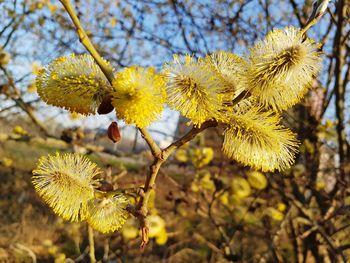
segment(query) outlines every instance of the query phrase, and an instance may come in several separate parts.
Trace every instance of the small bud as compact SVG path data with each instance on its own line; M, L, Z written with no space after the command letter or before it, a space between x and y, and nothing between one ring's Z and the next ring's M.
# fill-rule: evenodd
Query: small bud
M149 241L149 229L147 225L145 225L141 227L141 234L142 232L141 239L141 243L140 248L143 250L148 243Z
M112 140L115 143L119 142L121 138L120 132L118 126L119 125L115 122L112 122L108 128L108 138Z
M313 9L312 13L309 18L305 25L307 25L313 21L315 18L315 20L319 20L323 15L325 13L329 3L329 0L315 0L313 3Z
M106 95L103 99L97 110L98 114L102 115L107 114L113 111L114 108L111 103L111 97L110 95Z

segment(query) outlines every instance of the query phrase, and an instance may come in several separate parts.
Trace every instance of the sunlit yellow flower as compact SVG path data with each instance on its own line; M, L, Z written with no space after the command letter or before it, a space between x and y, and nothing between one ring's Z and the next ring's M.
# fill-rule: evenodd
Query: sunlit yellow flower
M11 167L13 164L13 160L11 158L3 157L4 158L0 159L0 164L1 164L6 167Z
M109 85L108 81L103 73L90 55L82 55L76 56L73 54L69 56L57 58L40 71L36 79L37 90L40 97L47 103L51 105L67 109L71 111L86 115L95 113L102 100Z
M264 112L256 108L252 108L244 114L239 115L232 114L230 124L226 127L223 146L223 151L228 157L236 160L244 165L248 165L263 172L287 169L294 161L294 157L298 144L293 133L290 130L279 124L280 119L277 115L270 112Z
M189 153L191 160L191 161L196 168L198 168L198 169L203 167L211 162L214 156L214 152L212 148L210 147L203 147L199 148L191 149Z
M203 60L199 61L210 68L216 76L220 85L220 93L224 95L224 105L230 105L233 99L241 89L241 88L238 82L239 78L242 68L243 59L236 55L230 52L224 51L218 51L206 56Z
M251 171L250 173L249 171L247 178L250 185L254 188L259 189L257 190L262 190L266 188L267 184L267 180L264 174L260 172L256 171Z
M156 237L160 233L165 229L165 223L164 219L157 215L151 215L147 217L149 230L149 237L152 238Z
M129 218L125 223L122 229L122 234L124 239L127 240L134 239L138 236L140 231L139 232L138 224L135 218Z
M165 65L165 70L167 77L168 86L167 87L168 98L170 106L181 112L182 115L190 119L194 125L200 126L204 121L215 119L219 120L223 117L219 112L224 108L223 104L225 95L221 91L221 86L215 74L205 66L198 62L190 56L179 57L174 54L174 61Z
M28 135L28 133L22 126L16 125L13 129L13 133L20 135Z
M165 106L166 99L165 82L164 78L156 73L154 69L150 68L144 68L133 66L135 67L127 68L117 74L113 82L112 103L115 108L118 117L122 119L129 124L135 124L139 127L143 128L148 126L158 118Z
M199 181L199 190L204 190L214 191L215 189L215 184L213 180L212 181L210 172L205 172L202 176Z
M240 198L243 198L249 196L251 193L251 189L249 183L243 178L241 177L237 177L239 178L234 178L232 182L232 190L234 195Z
M246 65L246 70L244 73L243 80L251 93L262 105L271 107L275 110L284 110L299 102L306 93L314 77L319 73L321 65L319 46L309 39L304 40L299 28L289 27L283 29L275 29L269 33L263 41L259 41L250 51L249 60Z
M200 188L199 187L199 182L196 180L192 182L191 186L191 190L196 193L199 192Z
M227 191L225 191L220 197L219 199L222 204L224 205L228 205L229 203L229 195Z
M181 148L177 150L175 154L175 157L177 161L182 162L184 163L188 161L188 154L186 149L183 149Z
M196 177L191 184L191 190L194 192L198 192L206 190L210 191L214 191L215 189L215 184L211 177L211 175L209 171L205 170L200 173L201 174L196 175Z
M126 206L128 205L128 201L126 197L122 195L118 195L110 198L101 198L103 199L96 198L89 201L88 206L88 210L87 221L90 226L94 229L102 233L108 233L113 232L121 228L126 221L128 214L126 210Z
M65 263L66 261L66 255L63 253L58 253L55 257L54 263Z
M285 204L281 202L280 201L277 205L277 210L281 212L284 212L286 209L287 208Z
M68 153L63 155L56 154L41 157L38 162L37 167L33 172L32 182L37 192L43 199L53 210L57 214L70 221L78 221L86 219L87 205L88 201L94 197L93 185L97 184L94 177L101 173L96 164L93 163L81 155Z
M157 235L155 240L158 245L165 245L168 239L168 235L165 228L164 228L157 234L159 235Z
M276 221L280 221L283 220L284 216L284 214L278 210L272 207L268 207L266 211L269 216Z

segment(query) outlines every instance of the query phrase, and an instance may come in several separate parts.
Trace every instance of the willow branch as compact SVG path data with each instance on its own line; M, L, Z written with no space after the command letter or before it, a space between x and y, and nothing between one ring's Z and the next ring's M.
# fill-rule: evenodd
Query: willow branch
M189 132L179 139L178 140L174 142L166 148L163 151L162 155L163 159L167 159L176 149L180 147L186 143L190 141L198 134L206 129L210 127L215 127L219 124L215 121L210 120L205 122L199 127L193 127Z
M89 224L88 227L88 232L89 248L89 255L90 261L91 263L95 263L96 262L95 253L94 239L94 235L93 230Z
M139 128L139 130L143 138L146 142L151 150L153 156L160 156L161 152L161 150L150 134L147 129L141 128Z
M110 83L112 84L114 77L113 71L112 69L100 55L95 48L81 25L79 18L78 18L70 1L68 0L60 0L60 1L64 7L71 18L76 28L79 38L80 41L86 49L91 55L95 60Z
M150 148L154 147L153 153L154 152L158 154L154 155L154 160L150 167L146 180L143 193L141 193L139 202L136 207L129 207L128 211L138 218L140 225L142 236L141 249L148 243L148 223L147 219L148 211L147 206L150 195L155 186L155 181L161 166L167 159L175 150L191 140L198 134L208 128L217 126L217 121L207 121L199 127L193 127L189 132L166 148L164 150L160 150L158 146L152 145L152 141L149 142ZM146 133L144 137L147 142L148 133Z

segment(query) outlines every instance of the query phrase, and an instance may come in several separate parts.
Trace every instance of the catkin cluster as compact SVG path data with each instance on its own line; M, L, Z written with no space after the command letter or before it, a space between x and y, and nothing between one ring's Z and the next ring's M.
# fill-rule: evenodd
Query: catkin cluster
M103 233L113 232L119 229L125 222L128 216L126 209L129 201L122 195L105 196L101 192L98 196L96 188L99 186L99 176L101 171L97 166L85 157L77 154L68 153L63 155L55 154L57 155L49 155L40 158L38 162L37 167L33 172L32 182L37 192L43 199L53 210L57 214L67 220L72 221L87 221L91 227Z
M178 111L196 126L200 127L204 122L213 120L225 127L223 151L228 157L263 171L281 170L289 167L293 162L298 143L292 132L280 124L280 113L299 102L308 91L315 76L319 73L321 65L319 45L309 39L305 39L300 29L289 27L270 31L265 39L258 41L243 58L228 51L218 51L201 58L196 59L188 55L184 56L174 55L173 61L166 63L159 74L154 68L143 68L136 66L125 68L115 74L115 78L111 86L91 57L87 55L64 57L56 59L42 70L37 78L38 94L49 104L62 107L74 112L85 114L94 114L104 95L108 93L118 118L142 128L149 126L158 119L166 104Z
M280 114L300 101L307 92L321 68L320 46L312 40L305 38L301 30L293 27L287 27L283 29L275 29L249 49L248 53L241 57L228 51L218 51L197 59L189 55L182 56L174 55L173 60L166 63L160 72L152 68L144 68L136 66L125 68L116 73L114 81L110 84L90 55L61 57L44 67L37 77L36 84L39 96L49 104L87 115L95 113L104 97L109 96L117 117L132 125L142 128L146 128L158 119L167 104L189 119L193 125L199 127L208 121L214 121L224 127L222 152L230 158L264 172L289 168L293 163L298 147L298 142L294 134L280 123ZM103 232L117 230L125 219L125 208L127 201L123 196L100 200L94 197L94 178L98 172L95 166L83 158L69 155L42 157L34 174L33 182L38 192L56 213L70 220L86 220L93 227ZM73 199L71 193L76 193Z

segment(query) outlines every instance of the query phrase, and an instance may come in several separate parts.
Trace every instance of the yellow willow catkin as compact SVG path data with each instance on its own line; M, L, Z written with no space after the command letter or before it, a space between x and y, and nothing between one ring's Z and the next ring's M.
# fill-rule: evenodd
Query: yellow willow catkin
M242 64L244 63L244 59L230 52L226 51L217 51L205 56L204 59L199 60L200 63L205 66L212 70L214 75L216 76L220 87L219 93L224 95L224 105L231 105L233 98L241 92L242 88L239 82L239 76L242 70Z
M220 112L221 110L225 109L224 103L225 99L225 95L221 91L221 84L212 70L198 62L190 56L181 57L174 55L174 60L164 66L165 73L167 77L167 85L168 102L171 107L181 112L182 115L190 119L194 125L199 126L205 121L215 119L220 121L223 117Z
M56 155L50 155L41 157L38 162L36 169L33 172L32 182L38 194L53 210L57 214L67 220L74 221L80 221L86 219L87 204L94 196L94 191L93 186L98 182L94 178L101 173L97 165L88 160L87 158L77 154L68 153L61 155L57 153Z
M321 61L319 49L320 46L309 39L304 39L299 29L292 27L288 27L283 29L275 29L269 33L263 41L259 41L254 47L250 49L250 54L244 70L242 72L241 80L249 91L257 100L261 105L270 107L276 111L279 111L287 109L300 101L306 93L311 85L313 78L320 72L321 66Z
M99 67L91 56L86 54L77 56L73 54L72 55L61 57L54 60L40 71L36 79L37 92L42 99L48 104L66 109L72 112L80 113L84 115L95 114L96 111L108 89L110 88L108 81Z
M116 111L117 117L122 119L129 124L134 124L140 128L144 128L148 126L153 122L158 119L165 106L166 96L165 81L163 77L156 73L154 69L150 68L143 68L134 66L130 68L126 68L122 71L116 74L115 79L113 82L112 103Z
M290 167L293 163L295 154L297 151L298 143L294 135L290 130L279 124L280 118L275 114L271 112L262 111L258 108L252 108L243 114L232 114L230 123L227 126L224 135L223 151L225 155L245 165L247 165L264 172L278 170L283 170Z
M92 200L88 203L88 212L87 221L90 226L94 229L102 233L108 233L116 231L122 227L126 221L128 216L126 209L128 202L127 198L122 195L118 195L108 198L96 198Z

